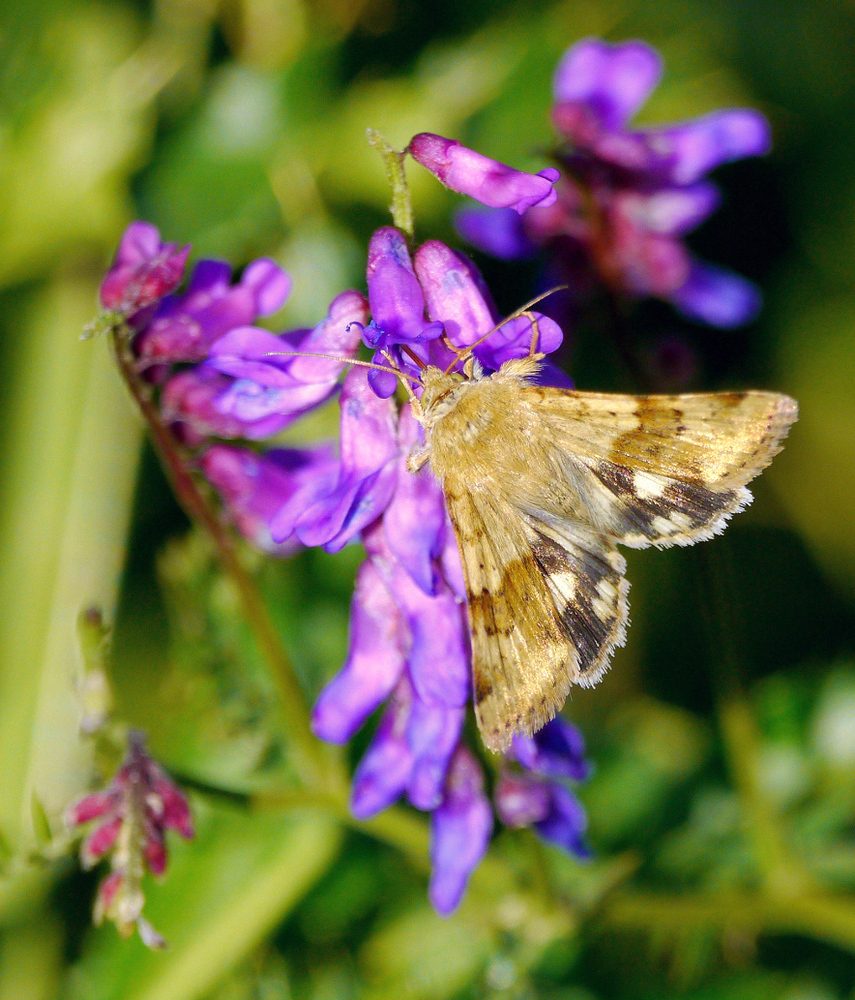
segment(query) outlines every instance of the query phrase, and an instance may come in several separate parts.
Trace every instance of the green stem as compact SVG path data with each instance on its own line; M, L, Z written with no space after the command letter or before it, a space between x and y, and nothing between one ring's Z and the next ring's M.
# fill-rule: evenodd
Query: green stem
M139 376L123 327L114 327L113 346L119 368L131 393L145 420L154 446L180 503L190 518L204 529L212 540L222 564L237 590L245 617L276 683L295 768L304 781L327 786L331 783L341 783L332 754L316 740L310 729L308 705L267 609L253 580L241 562L235 542L201 491L185 460L182 448L169 427L163 423L151 398L150 388Z
M748 836L753 843L755 861L770 895L788 897L814 888L813 881L787 850L781 817L765 794L758 766L761 749L761 740L753 710L742 686L738 647L733 637L742 633L736 580L728 563L728 543L725 538L699 553L705 590L701 604L705 612L711 650L710 660L718 692L718 711L721 731L730 768L747 823Z
M414 234L414 219L411 201L404 168L406 151L397 152L380 133L372 129L367 130L369 144L378 150L383 161L392 192L392 202L390 209L394 225L399 229L412 241Z
M714 930L732 927L746 928L755 933L794 933L827 942L855 954L855 899L812 894L787 898L772 895L724 894L714 899L704 896L622 892L609 900L599 915L609 925L643 930L647 932L668 931L677 933L700 928Z

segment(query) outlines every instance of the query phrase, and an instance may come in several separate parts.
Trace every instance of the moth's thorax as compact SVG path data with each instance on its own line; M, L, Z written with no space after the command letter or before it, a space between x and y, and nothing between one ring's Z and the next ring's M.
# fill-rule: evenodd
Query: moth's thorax
M426 445L432 470L441 482L463 476L471 486L525 474L530 457L529 449L536 423L536 415L532 409L520 404L520 389L540 367L538 359L524 358L506 362L498 372L482 378L465 379L447 374L436 368L427 368L422 374L422 421L426 430Z

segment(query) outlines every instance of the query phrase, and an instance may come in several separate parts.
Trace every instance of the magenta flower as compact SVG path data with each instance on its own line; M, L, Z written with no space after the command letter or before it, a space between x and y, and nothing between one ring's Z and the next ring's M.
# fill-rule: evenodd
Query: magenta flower
M181 282L190 250L189 245L179 249L176 244L162 243L157 228L147 222L134 222L125 230L114 263L103 280L100 289L100 300L105 309L121 314L125 318L129 318L162 299Z
M560 173L553 168L547 168L536 175L516 170L465 147L459 142L429 133L421 133L412 139L407 150L417 161L437 176L444 185L459 193L466 194L485 205L495 208L510 208L521 214L535 205L545 208L554 203L556 196L554 185Z
M465 211L459 218L461 229L473 245L504 259L531 255L544 246L562 278L583 286L586 267L617 297L661 297L693 320L722 327L739 326L755 317L760 305L759 291L745 278L693 259L682 238L711 214L720 202L717 188L703 176L721 163L769 152L769 126L761 114L747 109L722 110L691 122L634 131L627 124L659 80L662 65L657 53L641 41L612 45L592 38L576 44L564 56L555 72L553 121L565 144L555 155L562 169L555 204L534 206L521 218L510 212Z
M100 885L95 906L95 922L100 923L105 917L113 921L125 937L136 927L147 946L164 947L164 942L142 915L144 900L142 881L145 870L156 876L164 875L168 859L165 836L167 830L175 830L188 840L194 835L188 802L162 769L148 754L141 734L131 733L125 761L107 788L86 796L69 807L66 814L66 824L73 828L91 824L92 828L82 842L80 854L83 866L89 869L109 853L111 872Z

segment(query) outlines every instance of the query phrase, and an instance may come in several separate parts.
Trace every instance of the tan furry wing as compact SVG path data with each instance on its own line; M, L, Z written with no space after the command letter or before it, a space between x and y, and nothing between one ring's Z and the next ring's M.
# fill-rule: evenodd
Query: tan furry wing
M471 638L476 716L486 747L496 751L506 750L515 733L532 734L553 718L563 703L572 684L593 684L604 670L614 645L623 643L627 613L623 558L613 549L609 552L603 538L585 537L560 520L538 521L483 491L474 493L459 484L446 494L448 510L457 537L466 580Z
M521 394L535 410L547 444L553 478L568 488L545 487L536 507L572 516L618 542L633 547L687 545L721 532L728 517L751 501L751 494L744 486L769 464L798 414L795 402L787 396L763 392L650 396L622 396L526 387Z

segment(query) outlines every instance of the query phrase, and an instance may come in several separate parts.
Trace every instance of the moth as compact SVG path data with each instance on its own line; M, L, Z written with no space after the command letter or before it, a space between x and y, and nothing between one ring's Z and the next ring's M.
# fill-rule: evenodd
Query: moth
M420 373L421 398L412 405L425 430L425 445L410 457L411 472L427 463L442 486L461 557L467 589L476 717L486 747L504 752L515 734L533 734L560 711L572 685L592 686L600 680L615 648L624 644L628 617L626 563L617 546L636 548L690 545L722 532L729 517L753 499L746 485L770 463L797 417L797 402L785 395L758 391L669 395L619 395L551 388L534 384L543 356L534 354L505 362L496 373L485 375L472 360L461 375L427 365Z

